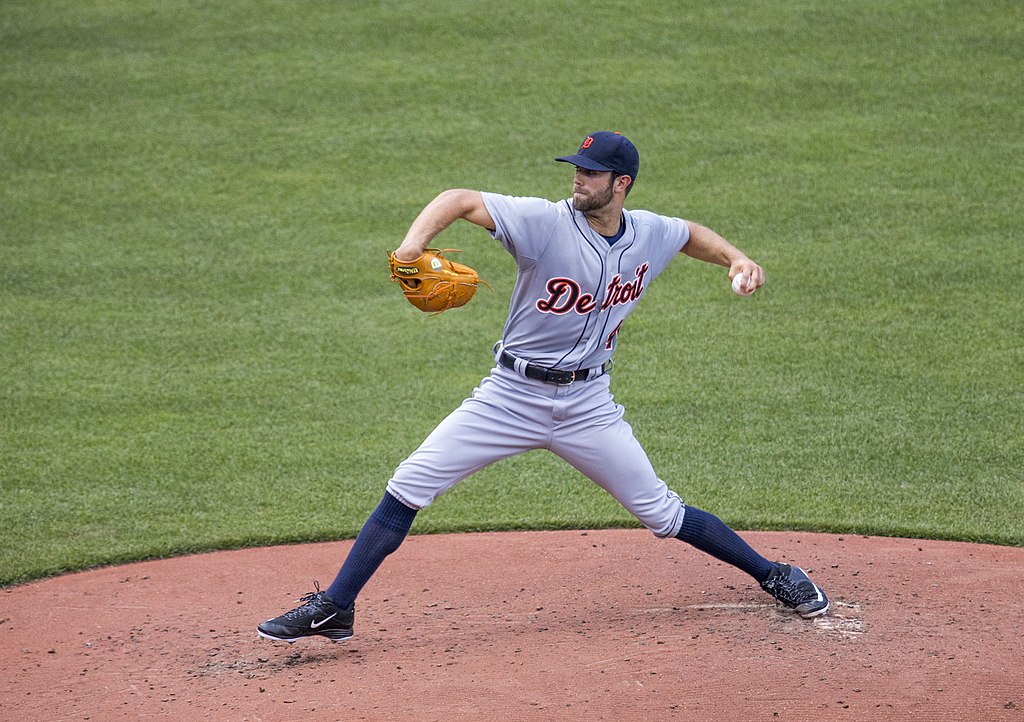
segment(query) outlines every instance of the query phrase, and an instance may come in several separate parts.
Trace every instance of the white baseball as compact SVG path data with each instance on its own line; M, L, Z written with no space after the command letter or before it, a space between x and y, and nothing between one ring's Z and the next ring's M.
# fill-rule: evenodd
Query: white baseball
M743 296L748 296L754 292L753 288L748 289L746 286L747 278L743 273L735 275L732 281L732 290L737 294Z

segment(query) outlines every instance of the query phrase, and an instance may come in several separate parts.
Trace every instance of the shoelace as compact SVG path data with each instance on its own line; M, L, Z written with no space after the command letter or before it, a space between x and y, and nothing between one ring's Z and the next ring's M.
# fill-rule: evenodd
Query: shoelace
M777 597L794 604L798 604L804 601L812 595L811 591L800 587L800 582L794 582L787 576L781 576L776 579L772 580L767 583Z
M283 617L288 620L292 620L304 616L309 609L314 606L319 606L321 589L318 582L314 581L315 591L300 597L298 601L305 603L298 607L285 613Z

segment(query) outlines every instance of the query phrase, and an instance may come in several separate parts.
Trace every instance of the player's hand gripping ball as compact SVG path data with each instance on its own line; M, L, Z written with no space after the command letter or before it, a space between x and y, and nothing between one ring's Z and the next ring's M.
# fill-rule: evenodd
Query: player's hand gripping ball
M737 295L744 296L749 296L756 290L753 286L748 288L748 279L744 274L740 273L733 278L731 283L732 289Z
M389 253L391 280L398 282L407 300L414 306L422 311L437 314L449 309L463 306L471 300L481 282L475 270L468 266L454 262L443 256L447 252L459 252L455 249L427 249L420 257L412 261L397 260L393 252Z

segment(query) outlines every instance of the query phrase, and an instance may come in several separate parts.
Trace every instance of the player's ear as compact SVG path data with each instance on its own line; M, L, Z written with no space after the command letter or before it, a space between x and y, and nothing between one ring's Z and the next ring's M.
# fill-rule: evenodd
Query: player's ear
M625 192L631 185L633 181L632 177L628 175L617 175L615 179L616 185L616 190Z

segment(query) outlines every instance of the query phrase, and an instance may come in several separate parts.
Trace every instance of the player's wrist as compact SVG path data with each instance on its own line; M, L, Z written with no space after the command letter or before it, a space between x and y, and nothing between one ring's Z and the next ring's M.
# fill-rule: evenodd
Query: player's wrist
M418 245L409 245L405 242L394 251L394 256L397 260L405 262L411 262L416 260L423 255L424 248L420 248Z

